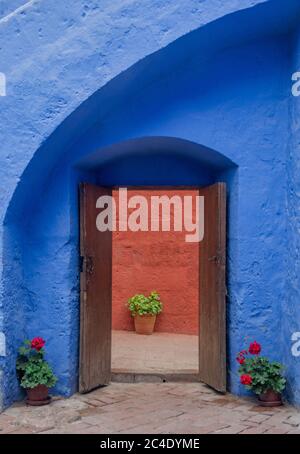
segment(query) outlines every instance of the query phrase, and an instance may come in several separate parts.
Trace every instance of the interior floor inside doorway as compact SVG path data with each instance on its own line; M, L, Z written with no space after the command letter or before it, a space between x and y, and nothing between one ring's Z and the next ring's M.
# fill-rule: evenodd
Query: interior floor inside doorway
M179 334L155 332L151 335L143 335L137 334L133 331L122 331L112 330L112 372L137 373L159 373L164 374L189 373L194 374L198 372L198 335Z

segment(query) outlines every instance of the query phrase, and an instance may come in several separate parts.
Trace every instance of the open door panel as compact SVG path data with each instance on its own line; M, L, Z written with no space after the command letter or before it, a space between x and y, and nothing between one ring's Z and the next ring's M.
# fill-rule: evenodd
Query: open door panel
M112 231L99 232L96 227L96 218L100 211L96 207L97 200L100 196L113 194L111 189L83 183L80 186L80 246L81 262L80 285L80 353L79 376L79 389L81 393L87 392L99 386L109 384L111 376L111 332L112 266Z
M200 188L199 195L204 197L204 240L200 242L199 273L200 322L199 327L199 368L200 380L220 392L226 392L226 281L225 270L226 252L226 187L225 183L217 183L208 187Z

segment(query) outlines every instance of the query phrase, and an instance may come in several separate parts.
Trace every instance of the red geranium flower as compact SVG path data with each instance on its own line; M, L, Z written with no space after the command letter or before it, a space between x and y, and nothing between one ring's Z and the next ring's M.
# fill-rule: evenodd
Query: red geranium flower
M236 358L237 362L241 365L244 364L245 360L245 357L241 355Z
M255 340L254 342L250 344L249 349L249 353L253 355L257 355L261 352L261 348L260 344L258 344Z
M250 375L246 374L243 375L242 374L240 378L241 384L246 385L251 385L252 381L252 377Z
M39 337L35 337L31 342L31 348L36 350L39 351L43 348L45 344L45 340L43 338Z
M247 350L243 350L239 352L237 357L236 358L237 362L241 365L244 364L245 360L245 355L249 354Z

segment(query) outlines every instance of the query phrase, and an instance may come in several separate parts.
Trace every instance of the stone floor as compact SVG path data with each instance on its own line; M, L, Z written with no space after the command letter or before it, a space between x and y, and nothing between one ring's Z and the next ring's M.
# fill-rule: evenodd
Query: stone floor
M15 404L0 415L0 433L5 434L39 433L46 434L64 433L69 434L131 434L135 433L148 434L156 433L169 434L253 434L266 433L283 434L287 433L300 434L300 413L297 409L287 406L271 409L267 409L257 406L255 400L239 399L229 395L220 395L204 385L199 383L149 383L127 384L114 383L109 386L84 395L75 395L68 399L55 399L49 406L39 407L28 407L23 403Z
M118 331L114 330L112 333L112 371L119 371L141 373L182 373L186 372L190 373L194 373L198 371L198 336L192 335L165 333L158 333L156 332L151 335L141 335L131 331Z

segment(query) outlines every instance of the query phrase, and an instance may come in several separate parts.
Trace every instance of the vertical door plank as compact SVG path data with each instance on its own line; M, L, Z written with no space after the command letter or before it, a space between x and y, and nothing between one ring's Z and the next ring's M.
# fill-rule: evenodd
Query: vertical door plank
M217 390L221 392L226 392L226 280L226 272L225 268L226 262L226 183L217 183L209 187L200 188L199 195L204 196L204 238L200 245L199 270L199 287L200 309L199 314L200 318L199 331L199 368L200 380Z
M80 186L80 252L81 256L80 295L80 348L79 381L79 391L83 393L102 385L109 384L111 376L111 322L112 300L111 292L112 286L112 231L99 232L96 227L96 218L100 211L96 207L96 200L103 195L111 195L112 191L108 188L103 188L83 182Z

